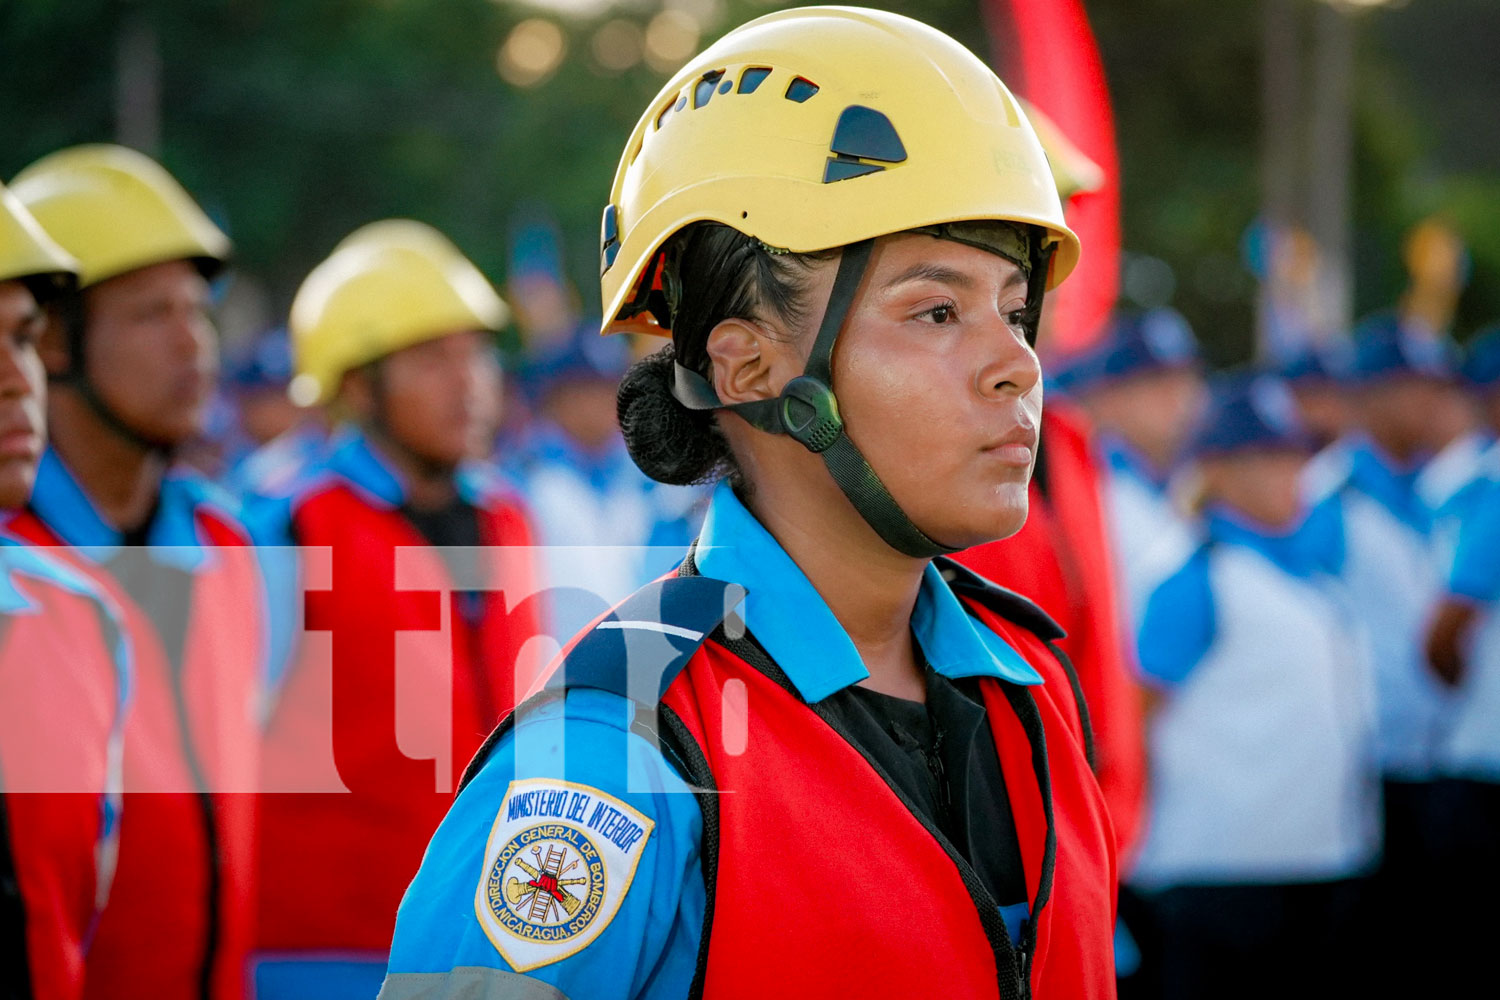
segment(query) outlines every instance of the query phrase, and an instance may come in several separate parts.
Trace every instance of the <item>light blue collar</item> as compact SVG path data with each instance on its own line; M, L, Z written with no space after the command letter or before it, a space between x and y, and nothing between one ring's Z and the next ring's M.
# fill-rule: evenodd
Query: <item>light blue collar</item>
M1351 450L1350 481L1353 486L1378 502L1400 521L1417 533L1427 535L1432 529L1432 513L1417 493L1416 482L1421 470L1421 465L1403 469L1366 437L1355 441Z
M815 703L869 676L851 639L805 575L769 532L755 519L724 481L714 491L695 554L696 563L702 575L739 584L748 590L743 612L746 626L786 674L806 702ZM988 676L1019 684L1039 684L1042 679L1023 657L967 613L934 565L927 565L912 617L912 629L932 669L950 678Z
M123 534L107 523L57 453L48 447L41 458L29 506L53 532L92 561L101 562L111 558L123 544ZM195 511L207 498L208 484L194 474L173 470L162 479L156 513L146 535L155 561L187 571L196 571L208 562L208 552L198 536Z
M1295 524L1281 529L1270 528L1221 505L1210 506L1203 521L1208 535L1216 541L1244 546L1258 552L1288 574L1302 578L1310 578L1319 574L1337 574L1342 566L1343 558L1341 521L1336 504L1325 502L1304 513Z
M347 425L336 433L330 444L325 468L346 480L372 499L388 507L401 507L406 501L408 488L398 471L358 427ZM495 476L478 463L464 462L455 473L455 486L461 498L471 506L480 507L495 487Z
M13 569L9 553L21 547L8 541L0 541L0 614L12 615L33 613L36 609L34 602L22 591L17 586L13 578Z

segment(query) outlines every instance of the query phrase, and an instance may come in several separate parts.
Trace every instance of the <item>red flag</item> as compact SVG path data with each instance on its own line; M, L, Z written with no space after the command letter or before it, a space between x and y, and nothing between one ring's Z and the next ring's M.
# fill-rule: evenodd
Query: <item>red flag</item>
M1111 106L1100 55L1081 0L982 0L994 58L1000 76L1015 94L1028 100L1051 118L1068 139L1104 171L1105 184L1097 191L1075 195L1065 207L1069 224L1082 240L1083 254L1078 268L1047 305L1054 321L1054 348L1067 354L1087 346L1100 335L1117 298L1120 284L1120 205L1118 160Z

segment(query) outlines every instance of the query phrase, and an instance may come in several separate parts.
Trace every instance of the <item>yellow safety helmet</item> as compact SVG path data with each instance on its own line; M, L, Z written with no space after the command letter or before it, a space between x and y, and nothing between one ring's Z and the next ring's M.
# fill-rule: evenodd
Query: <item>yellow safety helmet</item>
M640 312L641 284L667 239L693 222L709 220L728 225L770 246L799 253L826 250L909 229L963 221L998 220L1039 226L1053 250L1046 287L1056 286L1077 264L1079 241L1066 225L1046 154L1018 102L987 66L958 42L925 24L893 13L859 8L808 7L767 14L727 34L677 73L648 108L624 149L602 226L602 287L605 331Z
M394 219L369 224L349 235L303 282L294 299L289 323L296 374L288 390L293 400L303 406L326 403L336 396L343 374L403 348L463 330L498 330L508 321L508 308L479 269L436 229L414 220Z
M1046 154L1054 176L1060 200L1065 203L1075 194L1096 192L1107 182L1104 170L1071 141L1049 116L1023 98L1017 98L1019 103L1031 123Z
M50 238L12 192L0 183L0 281L23 280L40 296L69 290L77 283L78 264Z
M139 268L178 259L192 260L208 278L221 270L231 251L230 241L163 166L138 151L115 145L98 144L68 148L39 159L15 177L10 187L52 238L80 262L79 285L86 287Z

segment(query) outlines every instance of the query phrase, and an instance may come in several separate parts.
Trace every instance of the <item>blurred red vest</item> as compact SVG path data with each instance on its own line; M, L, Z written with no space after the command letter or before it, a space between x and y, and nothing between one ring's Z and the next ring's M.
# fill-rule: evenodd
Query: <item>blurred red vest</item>
M106 569L65 546L59 534L31 511L20 513L8 528L18 536L46 547L94 580L121 609L132 654L135 687L125 726L124 781L119 863L111 894L86 960L87 997L103 1000L171 1000L209 996L222 1000L244 995L244 966L252 932L255 849L255 786L258 768L259 733L256 715L264 657L264 601L260 574L242 527L206 503L193 509L195 534L204 548L202 564L194 570L180 670L171 663L157 626Z
M536 585L529 526L519 505L498 499L478 509L488 590L474 595L477 605L458 594L442 558L396 508L376 503L339 478L294 505L292 531L303 552L303 567L331 560L332 580L308 578L306 632L277 694L266 732L258 950L282 952L341 950L386 953L398 905L431 836L451 804L462 767L531 679L519 656L523 644L542 629Z
M110 776L110 757L117 734L125 682L118 657L120 632L96 599L27 575L19 584L31 607L14 614L0 614L0 787L3 791L0 851L7 851L25 927L25 961L34 1000L74 1000L83 997L86 947L111 882L118 830L106 828L119 820L105 809L108 791L118 792L118 778Z

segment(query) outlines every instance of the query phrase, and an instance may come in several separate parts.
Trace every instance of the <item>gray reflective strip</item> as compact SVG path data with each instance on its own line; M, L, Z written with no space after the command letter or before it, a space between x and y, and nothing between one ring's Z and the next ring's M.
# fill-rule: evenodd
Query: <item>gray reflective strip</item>
M505 970L482 967L459 967L444 973L404 973L387 975L376 1000L568 1000L566 995L550 984Z

